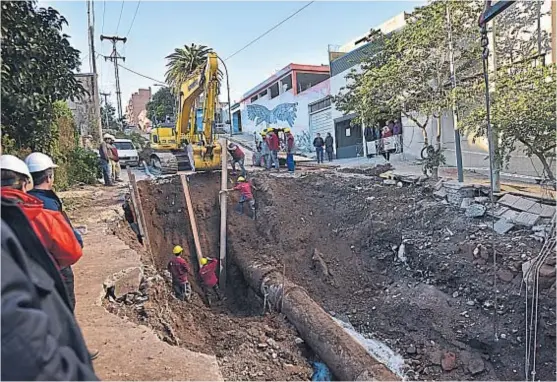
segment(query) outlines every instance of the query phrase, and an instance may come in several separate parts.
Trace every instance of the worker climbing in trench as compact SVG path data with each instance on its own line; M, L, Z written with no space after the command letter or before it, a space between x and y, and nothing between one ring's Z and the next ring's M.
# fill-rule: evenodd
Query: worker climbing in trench
M207 289L212 290L219 300L223 299L222 298L219 290L218 283L217 273L218 265L218 260L213 258L204 257L200 259L200 268L199 273L204 285ZM206 294L210 306L210 299L207 292Z
M237 185L231 189L222 190L218 193L234 191L240 191L240 199L236 211L242 216L244 212L244 203L248 203L251 213L251 217L254 221L256 219L256 215L255 200L253 195L252 188L256 190L254 186L242 176L237 177Z
M183 252L183 248L179 245L176 245L173 249L174 258L169 262L168 266L168 270L171 274L172 278L172 285L174 293L177 298L182 301L190 301L191 297L191 286L188 280L188 268L187 264L185 260L182 256Z

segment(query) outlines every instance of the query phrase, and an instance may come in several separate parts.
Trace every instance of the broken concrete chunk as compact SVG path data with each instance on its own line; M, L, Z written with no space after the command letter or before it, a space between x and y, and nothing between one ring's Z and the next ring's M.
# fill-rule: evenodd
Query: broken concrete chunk
M465 214L467 217L474 218L478 218L484 216L486 211L486 207L484 205L478 204L472 204L466 208L466 210Z
M494 224L493 228L497 233L501 234L505 234L511 230L513 227L514 229L514 224L503 218L501 219L500 219Z
M539 274L540 277L554 277L556 274L556 267L545 264L540 267Z
M443 186L444 181L443 180L439 180L435 185L435 187L434 185L435 190L440 190Z
M515 196L510 194L505 194L503 197L498 200L498 203L505 206L512 207L514 204L518 199L519 198Z
M545 218L551 218L554 216L556 208L553 206L542 204L541 207L541 212L539 213L540 217Z
M479 197L475 197L474 200L477 203L486 203L490 201L490 198L485 196L481 196Z
M535 205L536 203L534 200L518 197L516 201L511 208L521 211L527 211Z
M505 269L500 269L499 271L498 269L497 275L499 278L500 279L505 282L509 282L513 280L514 276L513 275L509 270Z
M501 217L503 214L509 210L509 207L503 206L498 206L494 209L490 209L488 212L488 215L495 217Z
M383 182L385 185L395 185L397 184L396 180L390 179L384 179Z
M511 209L508 209L507 211L503 213L500 217L505 219L510 222L514 222L517 217L519 214L520 213Z
M140 267L133 267L121 271L115 274L104 282L104 286L105 290L113 288L114 297L118 299L119 298L125 296L126 294L135 292L139 291L140 285L143 277L143 273Z
M463 198L461 202L460 207L462 209L467 209L474 201L474 199L472 198Z
M472 375L476 375L480 373L485 370L484 362L481 358L477 357L475 357L470 360L467 366L468 370Z
M450 371L456 368L456 356L454 353L450 352L445 352L447 353L444 353L442 358L441 361L441 366L444 371Z
M447 196L447 192L445 190L441 189L441 190L436 191L432 194L435 196L439 198L443 199Z
M541 216L533 214L526 212L520 212L516 218L515 217L514 222L518 225L530 227L534 226L538 221L540 217Z

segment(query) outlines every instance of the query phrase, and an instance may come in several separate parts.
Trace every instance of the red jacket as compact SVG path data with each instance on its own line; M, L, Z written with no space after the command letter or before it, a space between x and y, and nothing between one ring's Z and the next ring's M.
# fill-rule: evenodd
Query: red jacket
M75 264L82 257L82 250L81 246L76 238L73 230L64 217L59 211L47 210L43 208L43 202L39 199L27 194L22 191L3 186L0 191L2 196L16 201L30 222L33 229L39 238L45 249L49 252L56 262L59 269Z
M279 139L277 135L273 132L269 134L268 133L267 142L268 146L271 151L278 151L279 149Z
M204 283L207 287L211 288L218 284L218 280L216 274L217 269L218 265L218 260L214 259L210 259L207 264L200 269L199 273Z
M229 150L230 153L233 159L233 160L237 161L245 157L245 155L243 151L241 150L239 146L238 147L237 145L235 150Z
M287 145L287 151L290 153L292 150L294 146L294 137L291 133L287 133L286 137Z
M176 256L168 263L168 269L172 276L173 281L178 281L176 282L184 283L188 281L187 272L188 274L188 269L186 261L180 256Z
M253 194L251 188L251 184L248 182L239 182L234 188L234 190L238 190L244 198L249 199L253 199Z

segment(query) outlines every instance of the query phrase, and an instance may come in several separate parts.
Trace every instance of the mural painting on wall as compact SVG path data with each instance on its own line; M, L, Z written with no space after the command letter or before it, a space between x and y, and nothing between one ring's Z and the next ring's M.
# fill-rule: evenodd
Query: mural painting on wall
M246 107L248 115L248 119L254 121L256 126L257 126L263 122L265 122L267 126L271 124L275 124L283 121L288 123L289 127L293 126L297 116L297 103L281 103L271 110L262 105L254 104L247 105Z

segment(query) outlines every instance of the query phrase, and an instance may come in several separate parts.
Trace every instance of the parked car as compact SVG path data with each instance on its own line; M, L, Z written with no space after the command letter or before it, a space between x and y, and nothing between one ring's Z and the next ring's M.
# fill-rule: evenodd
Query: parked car
M116 146L121 166L139 166L139 155L137 150L134 146L131 140L127 139L115 139L114 144Z

